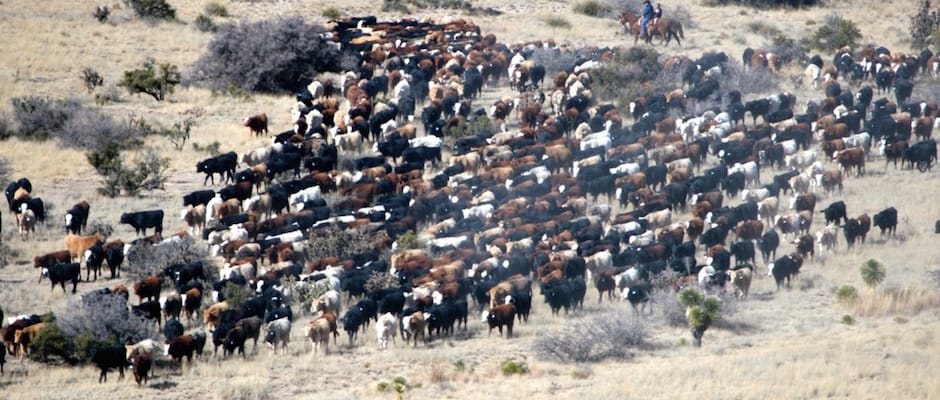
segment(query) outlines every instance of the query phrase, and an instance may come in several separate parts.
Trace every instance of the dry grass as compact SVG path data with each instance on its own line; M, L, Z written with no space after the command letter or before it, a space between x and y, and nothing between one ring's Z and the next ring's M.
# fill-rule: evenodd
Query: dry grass
M896 238L882 238L872 231L868 243L847 251L841 239L837 251L807 262L793 289L777 291L761 265L748 301L736 303L734 314L707 332L701 349L692 348L687 328L657 325L650 338L651 350L638 352L628 362L606 361L588 366L539 361L532 347L538 333L559 331L579 320L577 316L553 318L537 294L530 323L517 325L512 339L488 336L477 318L471 317L470 329L455 337L407 348L401 340L387 351L379 351L371 328L350 349L344 336L328 355L309 355L310 345L300 336L305 319L296 322L288 356L275 355L262 346L245 361L208 358L181 369L156 368L157 378L137 392L130 371L121 383L113 372L107 384L97 385L97 371L90 367L70 368L7 361L7 374L0 378L0 398L37 399L70 397L76 399L127 398L129 393L144 393L149 398L293 398L392 399L396 393L377 391L377 383L403 376L409 384L403 398L576 398L608 396L643 398L805 398L834 397L928 399L940 391L934 372L940 368L940 344L934 338L940 324L940 300L929 272L940 270L940 252L932 229L937 211L929 207L940 194L937 174L886 169L875 159L864 178L849 177L843 195L821 196L818 205L845 199L851 216L875 213L890 205L898 208L901 221ZM10 98L26 95L80 98L91 107L93 96L86 94L79 76L84 67L94 67L112 87L124 70L135 68L148 56L186 68L198 57L211 37L188 24L212 2L223 4L235 20L295 15L317 16L337 3L322 0L269 2L249 1L172 1L182 23L149 24L135 20L114 1L111 22L101 25L90 16L95 4L76 0L64 0L51 7L36 1L4 0L0 10L0 113L9 113ZM13 250L12 263L0 267L0 303L7 315L56 309L72 297L34 282L39 273L31 268L31 256L63 248L62 214L72 204L86 198L92 204L91 221L113 224L115 238L133 239L133 229L116 223L121 212L154 208L167 209L166 232L184 227L177 219L180 194L203 187L193 165L208 155L188 144L178 152L162 137L146 141L171 159L167 189L135 198L106 199L96 194L97 179L82 153L64 150L54 143L0 141L2 156L10 161L13 176L29 176L38 195L54 206L48 221L28 244L18 240L7 217L2 241ZM697 57L706 50L721 49L736 61L745 47L765 47L767 39L761 32L778 31L797 38L807 34L834 11L856 22L863 32L863 40L906 51L906 15L891 4L873 0L827 2L826 8L797 10L753 10L734 6L706 8L699 2L662 1L666 13L682 5L696 21L681 48L671 47L661 52ZM239 122L244 115L267 111L275 133L288 128L289 96L253 95L246 101L213 94L201 88L180 87L165 103L121 92L119 101L102 105L103 111L119 117L139 116L169 126L188 110L199 108L202 112L190 141L204 147L216 141L240 153L266 143L266 139L251 138ZM479 0L476 6L498 8L504 15L482 18L467 17L503 41L516 42L549 38L574 46L613 46L629 44L615 21L571 13L571 1L504 2ZM870 257L884 260L888 271L884 287L904 289L881 290L869 296L863 288L858 304L849 311L857 322L852 326L839 322L846 310L835 301L835 289L844 284L863 287L857 267ZM625 304L592 303L596 293L589 289L584 315L610 311L631 319L634 312ZM781 71L781 90L794 90L800 104L823 94L790 87L788 76L800 76L803 67L791 65ZM526 361L530 373L523 376L504 376L499 365L508 358ZM339 7L347 15L375 14L381 2L356 2ZM486 104L507 93L501 88L488 88L478 104ZM445 18L455 10L419 10L417 17ZM80 285L82 291L117 285L117 281L100 280ZM563 18L571 28L549 27L549 17ZM823 224L821 215L814 219L814 231ZM764 171L763 179L769 181L774 171ZM406 15L391 13L382 17L398 18Z

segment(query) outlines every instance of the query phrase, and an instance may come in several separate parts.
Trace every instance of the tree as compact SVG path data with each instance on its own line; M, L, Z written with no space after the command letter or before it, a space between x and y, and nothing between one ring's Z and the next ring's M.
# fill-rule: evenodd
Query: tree
M700 347L702 338L706 330L714 323L720 319L721 301L717 297L711 296L706 297L702 292L695 288L690 287L683 290L679 295L680 303L686 306L686 315L693 338L696 347Z
M869 288L873 289L884 281L886 274L885 266L879 261L874 259L869 259L863 263L860 269L860 273L863 280Z
M931 10L931 4L929 0L922 0L919 5L917 14L911 17L910 33L913 46L916 48L930 45L931 38L940 26L940 13L936 10Z
M149 58L143 63L143 68L124 72L124 76L119 85L126 88L131 94L142 93L150 95L158 101L164 100L166 95L173 92L174 86L180 83L180 75L177 66L166 63L162 63L157 66L155 59Z

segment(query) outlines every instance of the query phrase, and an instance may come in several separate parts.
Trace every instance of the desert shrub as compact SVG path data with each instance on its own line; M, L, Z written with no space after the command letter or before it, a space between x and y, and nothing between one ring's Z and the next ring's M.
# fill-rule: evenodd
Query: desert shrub
M97 6L92 14L93 16L98 22L103 23L107 22L111 12L110 8L107 6Z
M100 174L106 174L120 166L121 162L120 155L120 147L116 142L109 141L86 153L86 158L90 165Z
M204 146L197 143L192 143L193 150L199 152L204 152L211 156L217 155L221 153L221 143L217 141L213 141L213 142L209 144Z
M569 21L561 17L557 16L550 16L543 19L545 25L554 29L560 28L565 29L570 29L571 25Z
M164 0L124 0L124 3L132 9L141 18L152 20L172 20L176 18L176 10Z
M396 246L398 250L416 249L420 247L417 240L417 236L413 230L408 230L403 234L398 237L396 241Z
M180 83L180 75L177 66L167 63L157 64L154 59L149 58L143 63L142 68L128 71L124 71L123 79L118 85L126 88L128 92L133 94L142 93L147 94L153 97L158 101L164 100L166 96L174 91L174 87Z
M218 97L223 96L232 98L237 100L246 102L251 100L251 96L250 92L246 90L229 83L225 89L219 90L212 90L211 93L212 97Z
M170 127L160 127L156 133L161 136L166 137L177 150L181 150L189 138L192 127L196 125L196 116L190 115L176 122Z
M721 300L713 296L707 296L698 289L690 286L679 293L679 302L686 307L686 315L691 333L693 337L693 342L696 347L700 347L703 335L711 325L719 320L721 316Z
M723 93L731 89L739 90L742 94L753 93L767 93L772 92L778 89L780 84L778 75L767 68L753 68L745 70L742 64L735 62L729 62L724 64L719 80L719 91Z
M192 236L187 236L158 246L152 245L140 245L131 247L127 255L127 264L125 271L128 280L135 282L145 277L160 272L171 264L185 264L206 259L208 253L205 245L199 245ZM212 263L203 263L207 276L218 276Z
M596 17L604 16L610 13L611 9L597 0L586 0L574 4L571 9L577 13L589 16Z
M376 247L374 236L365 234L351 230L346 230L333 226L312 234L307 246L309 256L314 259L333 256L343 259L351 259L356 256L374 251Z
M445 128L444 133L446 137L457 139L462 137L476 135L487 132L492 132L492 120L485 116L472 115L465 119L461 120L455 125Z
M527 363L523 360L517 360L513 358L509 358L501 362L500 369L505 376L519 375L523 375L528 373L529 369Z
M848 325L854 325L855 321L855 319L850 315L847 314L842 316L841 321L843 324Z
M73 340L76 345L76 358L87 361L91 356L91 351L103 345L123 344L130 342L135 343L141 340L159 337L159 332L155 323L129 311L126 300L122 295L91 292L70 301L65 309L57 313L57 324L63 334Z
M108 197L129 196L137 196L143 191L163 189L167 178L165 173L169 166L169 158L163 157L153 148L149 147L137 153L136 159L131 166L125 165L125 161L120 157L112 161L107 169L96 169L102 179L102 187L98 189L99 193ZM90 156L88 162L92 162Z
M836 298L838 302L844 305L850 305L855 303L858 298L858 294L857 290L854 286L850 285L843 285L837 290L836 294Z
M382 381L377 384L376 389L381 392L385 392L392 391L399 393L403 393L413 386L408 382L406 378L400 376L395 378L390 382L386 381Z
M217 32L218 27L212 19L204 14L201 14L195 18L193 22L194 26L201 32Z
M559 71L570 71L575 65L578 55L570 51L564 51L558 48L536 48L528 55L527 59L532 60L537 64L545 66L546 72L546 79L552 79Z
M139 146L143 142L139 141L142 137L154 133L142 129L134 118L117 120L99 109L93 108L79 108L58 130L51 132L51 137L58 140L63 146L76 149L94 151L104 146L108 143L116 143L123 149Z
M204 9L204 13L209 16L215 16L225 18L230 16L230 15L226 7L222 4L216 1L212 1L206 5Z
M11 169L9 160L1 156L0 157L0 184L5 185L12 181L11 176Z
M22 139L43 140L49 138L52 133L62 128L81 106L77 100L54 100L48 97L38 96L26 96L24 97L15 97L11 100L13 108L14 117L18 126L16 135Z
M757 21L750 21L745 25L748 31L755 34L766 37L772 37L781 34L780 29L773 25L765 21L755 20Z
M339 19L342 15L341 11L335 7L325 7L321 13L322 16L328 20L334 20Z
M301 17L252 22L230 23L221 26L209 44L206 52L193 65L191 78L216 90L223 90L230 84L245 90L269 92L280 92L291 91L311 81L321 72L336 72L353 65L343 62L341 54L328 39L323 39L321 35L325 30L322 26L306 23Z
M400 286L398 277L387 272L373 272L366 281L364 288L369 292L379 289L396 288Z
M765 47L768 51L777 55L781 58L782 63L800 62L807 59L807 50L805 46L798 41L792 38L782 34L778 34L771 38L771 43Z
M643 320L638 318L625 318L622 313L608 312L607 313L573 321L557 332L548 332L537 337L534 344L536 354L543 358L563 362L596 362L608 359L623 359L631 357L631 350L644 345L649 335L647 326Z
M827 52L831 52L843 47L853 47L857 46L858 42L862 37L861 32L854 22L837 14L830 14L826 18L824 23L806 39L806 46L812 49L816 49Z
M873 289L884 281L886 275L885 266L879 261L874 259L870 259L865 261L860 268L861 277L866 284L868 286Z
M656 79L663 69L658 60L659 54L655 49L644 46L627 48L621 47L614 51L615 55L613 59L596 68L591 71L592 83L591 88L594 96L598 98L618 98L624 96L632 99L639 95L646 95L649 89L644 87L644 83Z
M12 123L9 117L4 111L0 110L0 141L11 137L15 135L16 133Z
M84 68L80 77L88 93L92 93L95 88L103 84L103 79L98 72L94 69L90 67Z
M931 2L928 0L923 0L919 2L916 14L910 17L910 30L911 40L913 47L918 48L937 44L936 38L940 24L940 13L937 9L931 10Z
M244 302L248 300L250 296L249 289L241 285L238 285L227 281L221 292L226 300L230 307L240 307Z

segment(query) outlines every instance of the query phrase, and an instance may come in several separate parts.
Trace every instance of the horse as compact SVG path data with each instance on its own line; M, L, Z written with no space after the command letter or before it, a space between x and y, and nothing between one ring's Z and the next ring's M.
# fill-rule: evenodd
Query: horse
M665 42L666 47L673 37L679 46L681 46L681 42L680 38L684 40L684 33L681 22L667 18L659 18L655 23L651 20L646 26L648 35L645 39L647 44L651 44L652 36L658 35L661 39L661 43ZM620 23L624 30L631 29L635 37L634 45L636 45L640 37L640 16L627 12L621 14Z

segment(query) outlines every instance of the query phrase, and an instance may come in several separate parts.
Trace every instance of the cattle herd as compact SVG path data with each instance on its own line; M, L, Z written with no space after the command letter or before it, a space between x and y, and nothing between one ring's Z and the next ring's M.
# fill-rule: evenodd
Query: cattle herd
M816 56L807 69L808 84L825 87L825 97L810 100L803 111L792 93L752 96L723 85L729 59L724 53L708 53L697 59L670 55L662 66L683 76L675 90L637 98L621 108L591 96L592 71L610 60L613 49L556 47L551 41L505 45L464 19L440 24L410 19L385 23L372 17L337 20L331 29L333 43L360 56L358 67L335 79L310 82L288 106L293 127L274 136L271 143L238 155L233 150L196 163L207 184L225 186L185 193L180 217L190 231L163 237L164 209L123 212L118 223L131 225L140 238L126 242L86 228L92 206L79 200L65 215L65 250L33 256L41 277L76 294L84 263L88 282L106 262L115 280L135 246L166 246L189 235L210 249L210 258L189 263L153 266L152 276L83 295L137 296L132 312L163 326L164 337L101 349L91 357L105 381L107 371L131 365L139 385L156 360L166 355L177 364L201 355L207 342L224 349L219 356L245 355L246 342L267 342L275 353L287 350L292 336L304 336L313 351L326 353L342 329L350 346L363 345L359 335L373 324L378 347L386 349L399 334L412 347L455 334L475 315L492 331L510 338L527 319L537 292L555 315L580 311L593 286L600 301L619 295L643 313L654 293L695 285L713 293L730 284L739 299L746 299L753 274L773 276L778 288L786 286L819 251L835 251L841 235L849 248L864 243L872 225L885 237L895 234L899 212L889 204L870 217L840 199L817 211L817 198L840 196L846 183L866 173L866 165L881 159L903 169L929 171L936 160L936 143L930 138L940 108L935 102L912 100L913 83L919 73L935 74L936 56L893 53L880 47L840 51L829 66ZM23 240L45 219L44 205L27 178L10 183L5 194ZM308 244L339 230L371 238L373 249L345 257L310 257ZM43 321L29 314L12 318L2 333L8 354L23 357ZM534 51L573 52L572 63L550 77L533 56ZM241 121L251 135L268 137L268 114L259 113ZM513 94L483 107L475 103L483 92L508 84ZM232 284L251 293L238 304L225 298ZM380 273L393 277L394 285L373 285ZM309 312L317 316L295 328L296 317ZM761 69L751 50L743 63ZM893 87L896 101L875 96ZM811 227L820 213L825 219L824 227ZM404 248L410 231L417 245ZM317 294L301 303L300 292Z

